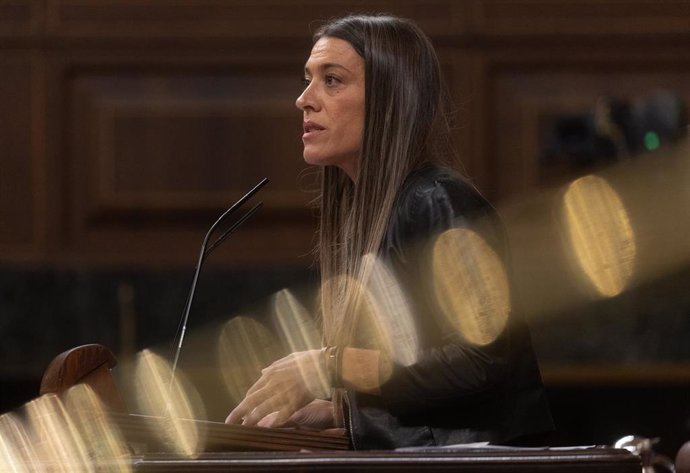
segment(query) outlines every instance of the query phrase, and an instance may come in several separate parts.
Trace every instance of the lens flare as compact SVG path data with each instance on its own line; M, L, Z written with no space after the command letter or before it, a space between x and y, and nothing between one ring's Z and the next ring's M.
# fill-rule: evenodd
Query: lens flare
M46 471L55 472L93 472L95 468L89 456L84 440L81 436L77 427L58 396L53 394L48 394L28 403L26 407L30 435L35 451L38 455L39 461Z
M363 259L363 265L367 267L368 281L364 286L367 290L366 299L370 308L367 312L371 318L376 332L379 336L381 345L385 348L390 359L401 365L408 366L412 364L417 360L419 349L419 340L411 308L402 288L393 273L380 258L368 253Z
M243 399L247 391L261 375L261 370L280 357L279 345L273 335L261 324L249 317L237 316L226 323L221 330L218 340L217 350L221 372L232 401L236 404Z
M274 313L274 319L278 328L279 335L287 344L290 352L295 352L309 350L321 347L321 335L313 319L307 310L293 294L288 289L283 289L273 296Z
M432 259L432 278L435 295L442 312L448 322L469 342L478 345L487 345L497 338L504 328L511 309L509 285L504 267L499 257L484 240L481 236L471 230L460 228L455 228L443 232L434 243Z
M391 374L389 360L405 366L412 364L418 359L419 342L411 308L403 290L392 272L380 258L366 254L362 260L362 267L357 278L349 277L342 275L325 282L322 291L336 296L339 300L348 302L333 305L332 319L351 317L356 321L356 343L360 348L379 350L382 356L381 383ZM351 324L344 324L354 328Z
M9 413L0 416L0 471L12 473L19 473L41 471L41 467L37 461L38 456L34 450L32 443L22 423L14 414Z
M563 211L565 216L567 241L580 269L601 296L612 297L622 293L633 274L636 252L635 236L626 210L619 196L603 178L589 175L579 179L570 184L563 198Z
M320 341L321 337L312 319L305 308L289 290L285 289L274 295L274 318L278 327L280 336L288 346L290 353L319 348L321 345ZM319 369L314 369L310 366L304 366L298 365L303 378L310 384L314 383L319 386L314 386L314 392L327 392L329 384L326 373ZM307 373L318 372L318 380L307 379Z
M331 317L324 319L324 329L331 334L330 338L336 340L351 336L354 342L331 341L332 344L345 344L369 350L378 350L380 354L380 364L379 377L381 383L385 382L392 373L389 340L377 318L375 306L370 295L363 285L362 280L367 279L367 276L361 276L361 280L343 275L338 275L324 282L321 289L323 310L330 310ZM323 299L325 293L330 297L335 297L340 303L326 303ZM340 333L334 328L341 324L344 329ZM369 386L364 389L373 388L375 386ZM328 321L332 326L327 326Z
M119 430L111 421L103 404L91 387L85 384L80 384L70 389L65 395L64 402L66 410L70 413L81 439L83 439L87 453L93 464L97 465L99 472L125 473L131 471L131 463L128 457L128 448Z
M151 416L150 420L153 424L152 429L160 436L159 440L171 450L183 456L193 457L203 450L205 443L203 432L192 420L205 418L205 413L199 395L178 370L172 378L172 371L168 362L159 356L148 350L144 350L137 357L135 371L135 380L137 404L142 413Z
M342 324L342 332L356 332L356 345L368 349L386 349L377 324L374 324L373 307L362 283L356 278L344 275L337 275L323 283L321 288L322 310L329 311L330 317L324 317L324 330L332 335L340 335L335 328ZM326 304L324 300L325 296L333 299L330 305ZM352 323L342 323L346 320L356 321L356 326ZM330 343L339 343L331 341Z

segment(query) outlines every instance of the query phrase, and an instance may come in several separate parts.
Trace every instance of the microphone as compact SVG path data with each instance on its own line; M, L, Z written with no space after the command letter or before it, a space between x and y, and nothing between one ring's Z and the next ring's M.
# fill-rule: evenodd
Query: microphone
M229 227L209 246L208 243L211 236L218 226L270 181L266 178L264 178L228 209L215 221L206 234L202 243L189 294L186 301L184 311L178 327L179 339L177 346L171 371L170 388L172 387L179 358L185 335L190 312L199 276L202 265L208 255L232 234L236 230L257 212L263 206L263 202L259 202L239 218Z

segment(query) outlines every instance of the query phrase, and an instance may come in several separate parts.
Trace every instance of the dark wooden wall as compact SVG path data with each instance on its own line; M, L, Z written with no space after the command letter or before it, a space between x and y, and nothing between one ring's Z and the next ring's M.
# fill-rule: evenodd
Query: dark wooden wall
M458 110L457 138L467 171L494 201L552 181L539 165L539 126L541 118L590 108L597 97L604 93L635 94L656 88L669 88L684 96L690 95L688 36L689 5L682 1L426 1L330 2L254 1L159 1L3 0L0 4L0 132L0 260L7 262L125 264L190 263L194 253L187 250L212 217L263 175L273 180L262 196L267 207L258 222L239 234L225 256L226 264L301 263L295 256L309 251L313 223L307 210L309 175L302 175L299 114L292 105L299 90L300 70L308 52L314 21L351 11L388 11L415 18L437 45Z
M301 159L300 114L294 107L315 21L350 12L388 11L415 19L435 42L456 107L456 139L467 172L493 201L500 203L527 192L569 181L578 171L546 168L539 160L545 122L562 114L587 113L602 94L636 98L656 89L672 90L687 102L690 97L690 3L684 0L384 0L373 1L207 0L0 0L0 259L5 317L0 339L20 344L38 299L46 321L75 310L108 305L112 317L103 314L116 332L117 302L111 294L122 279L146 296L160 279L176 292L165 307L181 307L186 279L165 272L191 268L203 233L217 215L264 175L272 182L260 195L267 208L213 257L220 270L233 273L227 279L246 282L247 267L253 276L280 269L302 275L311 262L314 220L308 205L315 182ZM47 362L41 354L23 363L5 348L3 373L15 373ZM562 370L549 373L558 386L593 382L587 371L563 382ZM663 382L687 387L687 368L661 378ZM81 306L79 294L101 288L110 295ZM50 293L71 293L52 314ZM152 301L139 311L157 315L162 309ZM100 337L96 328L84 334L84 343ZM265 291L290 277L285 273L264 287ZM91 285L78 282L85 271L95 282ZM650 381L630 371L625 379ZM163 323L150 327L151 332L169 329ZM112 332L103 339L120 343ZM54 350L49 337L43 347ZM600 371L594 383L605 382ZM59 327L50 336L61 338ZM75 337L62 337L66 346Z

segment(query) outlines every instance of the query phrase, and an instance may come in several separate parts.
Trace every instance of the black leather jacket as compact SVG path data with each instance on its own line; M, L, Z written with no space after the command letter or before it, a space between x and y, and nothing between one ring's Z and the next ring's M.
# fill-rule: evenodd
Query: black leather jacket
M507 265L509 258L505 233L494 209L465 179L450 170L428 166L408 176L398 198L380 254L394 270L404 290L413 302L413 311L421 343L420 356L409 366L395 365L392 375L381 387L381 396L368 395L353 391L346 392L345 420L355 449L389 449L411 446L429 446L486 441L494 443L512 443L526 435L553 430L553 425L527 328L513 308L505 328L492 343L482 346L470 344L456 331L448 328L434 312L439 310L425 288L428 265L427 243L444 230L460 227L476 230Z

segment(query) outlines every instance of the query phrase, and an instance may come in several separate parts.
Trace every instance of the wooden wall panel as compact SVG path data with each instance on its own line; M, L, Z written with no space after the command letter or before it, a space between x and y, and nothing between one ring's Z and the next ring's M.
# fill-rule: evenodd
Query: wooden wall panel
M204 228L210 225L217 215L265 176L272 182L259 195L265 206L258 221L250 226L265 233L275 221L291 220L293 236L250 246L240 232L232 246L241 250L243 261L278 259L292 251L291 259L309 250L313 228L308 209L308 195L302 191L301 173L306 168L301 155L301 116L293 103L299 92L299 69L294 66L208 63L146 64L132 68L132 63L99 65L71 65L64 81L68 97L66 128L63 132L67 146L64 158L69 169L69 197L65 204L70 223L66 246L93 253L112 252L113 238L126 229L130 233L120 245L140 256L162 248L174 256L179 248L189 248L189 239L200 241ZM195 238L189 224L199 229Z
M288 0L257 0L252 2L220 0L133 0L123 1L101 0L49 0L48 30L51 34L67 37L83 36L108 37L187 38L191 37L258 38L295 37L300 39L309 35L310 27L317 20L324 20L351 12L391 12L415 18L431 33L450 33L457 30L456 13L458 7L448 0L413 1L409 0L346 1L336 0L328 2L309 0L297 4Z
M42 27L43 11L41 0L0 0L0 39L24 38L39 32Z
M654 92L667 91L675 93L687 104L690 99L690 58L679 54L655 54L645 57L638 54L633 56L604 51L593 55L576 54L563 56L525 54L521 57L514 56L495 58L486 64L487 82L492 129L495 136L487 136L486 142L492 186L499 190L498 198L505 198L527 191L564 183L583 172L575 168L554 170L539 163L545 140L545 131L554 118L571 115L592 113L599 98L610 97L629 101L649 99Z
M477 122L474 118L476 113L480 112L482 86L476 82L475 74L477 67L472 54L467 51L449 47L437 47L437 52L441 66L444 80L451 104L449 112L455 139L455 144L460 160L460 164L467 175L479 183L485 182L483 174L484 163L475 152L482 141Z
M36 206L41 192L37 188L35 140L40 139L40 134L34 123L35 83L35 64L32 55L4 53L0 50L0 128L0 251L20 256L31 253L35 250L37 226L41 215L37 215Z
M232 71L159 72L128 74L114 73L77 75L70 79L73 109L70 124L79 168L93 169L92 180L96 199L106 210L131 205L144 209L167 205L173 210L195 207L223 207L228 193L248 188L266 173L273 183L263 194L270 203L270 196L283 194L275 205L288 209L305 203L296 190L297 173L304 167L301 157L301 116L293 103L299 91L294 71L281 69L258 71L239 68Z
M473 0L474 4L472 23L478 33L494 35L574 35L582 37L593 34L603 35L620 34L686 34L688 30L687 18L690 13L690 4L684 0L639 0L633 1L621 0Z
M3 219L12 223L0 230L3 259L14 259L20 247L42 261L150 262L183 260L178 251L195 244L216 214L264 174L273 180L262 196L267 206L255 225L267 234L279 226L281 241L267 239L253 252L239 240L235 244L246 262L308 251L314 226L306 206L299 135L299 113L294 107L302 64L308 54L310 30L322 19L354 11L388 11L415 19L436 43L455 103L457 144L467 172L490 199L496 200L553 182L538 162L543 123L556 115L588 109L596 96L614 88L632 94L647 87L666 86L687 96L687 40L683 38L690 12L684 1L620 0L403 0L351 1L221 0L0 0L0 52L1 62L0 92L6 109L0 139L13 158L3 163L0 184L13 196L0 202ZM24 213L15 213L16 202L29 202Z

